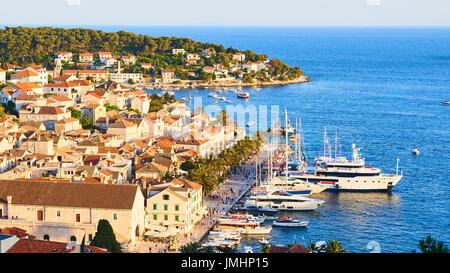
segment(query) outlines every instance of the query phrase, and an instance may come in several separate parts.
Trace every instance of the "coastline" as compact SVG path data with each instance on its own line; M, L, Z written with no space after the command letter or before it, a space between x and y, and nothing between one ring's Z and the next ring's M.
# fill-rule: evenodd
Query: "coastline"
M180 83L162 83L142 84L128 85L132 87L156 89L170 89L174 90L185 89L193 89L228 88L253 87L257 87L278 86L283 85L304 83L313 81L310 77L305 76L301 76L295 79L283 81L278 80L274 80L269 82L262 82L260 81L252 83L244 83L241 81L214 81L207 83L192 81L187 81Z

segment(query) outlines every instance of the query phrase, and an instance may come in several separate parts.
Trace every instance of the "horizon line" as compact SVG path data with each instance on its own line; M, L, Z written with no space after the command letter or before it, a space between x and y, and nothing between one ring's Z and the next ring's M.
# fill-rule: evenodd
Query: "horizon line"
M274 27L278 27L282 28L286 27L301 28L334 28L332 27L341 28L422 28L445 27L450 27L450 25L159 25L131 24L4 24L0 23L0 27Z

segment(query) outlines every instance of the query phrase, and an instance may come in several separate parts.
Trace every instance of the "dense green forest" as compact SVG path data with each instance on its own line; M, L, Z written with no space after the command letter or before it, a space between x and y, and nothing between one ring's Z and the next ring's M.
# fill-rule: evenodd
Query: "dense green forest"
M240 51L231 47L226 48L219 44L199 42L187 38L167 37L154 37L122 31L114 32L105 32L98 30L78 28L72 29L45 27L32 28L28 27L6 27L0 30L0 62L23 66L33 64L40 64L50 69L54 67L54 54L63 51L68 51L74 53L109 51L118 56L131 54L137 56L138 62L149 62L160 68L173 68L177 70L186 66L181 55L171 55L171 48L183 48L189 53L198 53L205 49L211 49L214 53L211 57L202 59L200 65L211 65L215 63L222 63L227 67L232 61L232 54L239 52L246 54L246 61L254 62L267 60L268 56L263 54L257 54L249 50ZM304 75L298 67L292 68L278 60L272 58L273 67L268 71L272 76L283 75L293 76ZM137 67L128 68L132 72L136 72Z

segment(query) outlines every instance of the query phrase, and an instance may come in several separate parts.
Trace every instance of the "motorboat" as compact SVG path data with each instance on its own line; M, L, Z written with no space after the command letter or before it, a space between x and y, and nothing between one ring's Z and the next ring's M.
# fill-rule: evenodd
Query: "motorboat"
M237 92L236 94L238 98L247 99L249 98L250 94L247 92Z
M441 101L440 103L443 105L450 105L450 101Z
M244 246L243 249L244 247L243 253L254 253L252 247L248 246Z
M246 125L248 127L252 126L254 123L252 121L248 121Z
M240 208L235 209L235 210L240 211L244 211L248 213L266 216L272 216L276 214L277 212L277 210L266 207L259 206L252 204L248 204Z
M420 153L417 147L415 147L412 151L413 154L417 155L421 154Z
M259 239L259 243L263 245L268 245L269 243L270 242L263 237L260 241Z
M269 235L272 229L272 227L270 226L264 226L262 227L260 226L256 227L252 227L240 228L237 230L243 235Z
M250 204L254 204L258 206L267 207L281 211L300 211L315 210L326 201L311 198L303 196L290 194L279 189L275 189L266 193L260 193L250 196L244 205Z
M275 226L282 227L306 227L309 223L309 221L303 221L296 219L286 217L282 217L277 220L273 222L274 227Z
M217 101L213 101L212 104L218 104L218 102Z
M298 179L294 177L289 177L287 180L280 177L276 177L266 183L269 187L282 189L287 192L294 195L307 195L320 193L329 188L323 185L312 183Z

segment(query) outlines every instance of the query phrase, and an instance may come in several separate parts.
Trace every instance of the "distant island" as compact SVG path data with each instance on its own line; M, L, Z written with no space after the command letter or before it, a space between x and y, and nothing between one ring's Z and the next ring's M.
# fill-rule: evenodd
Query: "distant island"
M227 48L214 43L197 42L187 38L165 37L154 37L122 31L114 32L106 32L99 30L78 28L72 29L45 27L32 28L28 27L6 27L0 30L0 58L1 68L6 71L15 71L23 67L38 65L46 68L50 75L49 82L54 78L65 75L73 75L81 79L87 79L97 83L103 83L109 80L132 85L149 85L154 88L166 88L171 86L181 88L219 86L261 86L307 82L311 79L305 76L299 67L292 67L275 58L269 60L266 54L257 54L250 50L241 51L231 47ZM7 78L13 73L9 72Z

